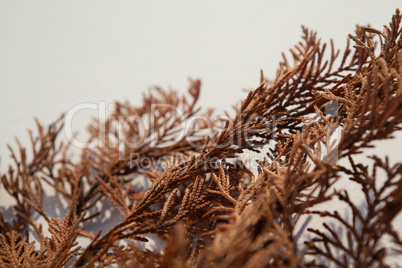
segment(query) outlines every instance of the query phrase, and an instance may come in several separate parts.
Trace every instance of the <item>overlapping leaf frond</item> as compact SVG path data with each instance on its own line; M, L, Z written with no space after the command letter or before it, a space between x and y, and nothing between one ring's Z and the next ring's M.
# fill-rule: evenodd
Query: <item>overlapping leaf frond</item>
M322 42L315 33L303 28L302 41L291 50L288 57L284 53L274 80L268 80L262 74L260 84L255 90L251 90L232 115L221 120L214 117L211 110L202 111L198 106L201 82L191 79L188 95L155 88L143 96L143 105L115 102L113 113L102 121L89 124L89 143L97 145L82 149L80 161L71 161L67 153L70 147L56 142L63 125L61 118L46 129L37 122L38 135L30 134L32 146L30 153L18 142L18 153L10 147L13 164L1 177L3 189L14 199L15 220L11 222L0 212L0 265L13 267L28 266L61 267L68 262L77 267L105 266L115 264L124 267L279 267L318 266L330 263L339 266L386 266L388 254L402 254L401 239L393 224L402 207L401 182L401 164L392 165L375 156L372 168L352 161L356 155L373 146L376 140L391 139L395 132L401 130L402 116L402 38L401 15L398 9L390 24L382 31L368 27L358 27L354 35L350 35L342 54L331 41L329 45ZM102 213L96 206L107 201L118 214L117 224L106 230L91 232L88 222L100 220ZM47 187L53 188L59 198L68 201L67 213L58 219L48 215L45 207ZM334 186L344 176L362 187L364 209L343 189ZM349 210L351 217L347 218L338 211L317 210L316 206L338 198ZM332 222L302 230L299 227L306 215L315 215ZM153 252L140 246L150 242L151 234L167 242L163 252ZM241 157L250 152L260 153L257 171L253 173ZM77 244L81 235L91 241L83 249ZM351 168L338 164L342 158L350 160ZM338 227L346 230L346 240L336 231ZM381 184L378 178L380 168L385 174ZM142 180L147 187L138 187L137 180ZM389 238L394 246L382 243ZM314 237L302 236L300 232L308 233ZM45 223L48 233L42 231ZM305 248L300 246L300 240L304 242Z

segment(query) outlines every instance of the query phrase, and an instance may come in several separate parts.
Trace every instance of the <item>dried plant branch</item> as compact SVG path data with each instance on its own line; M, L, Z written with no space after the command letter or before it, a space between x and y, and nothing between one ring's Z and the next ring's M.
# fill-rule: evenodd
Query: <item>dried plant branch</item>
M341 266L386 266L388 254L402 254L400 233L392 226L402 207L401 162L391 167L389 161L373 156L374 165L368 166L353 162L354 156L373 146L376 140L391 139L395 132L401 130L402 116L402 38L401 15L398 9L389 24L382 31L369 27L357 27L355 34L350 35L343 53L331 41L329 46L321 41L316 34L303 27L302 39L280 63L275 78L269 82L261 71L260 86L251 90L232 115L225 118L214 117L211 109L202 111L198 106L201 84L200 80L191 80L188 95L156 88L143 95L143 105L136 107L129 103L116 102L114 112L102 122L94 122L89 126L90 142L95 147L82 149L80 159L74 163L68 156L69 146L56 141L63 126L63 116L46 128L37 121L37 135L30 131L31 153L17 141L17 151L9 147L14 164L1 177L2 187L15 202L13 209L16 217L13 222L0 213L0 265L11 267L29 266L60 267L68 263L76 267L118 265L122 267L287 267L336 265ZM106 200L111 204L110 209L120 214L119 222L107 230L90 232L88 221L99 222L102 214L96 207ZM67 214L51 218L45 209L48 187L68 203ZM342 175L361 186L364 207L351 197L346 189L334 188ZM337 198L349 209L350 219L339 211L317 210L317 206ZM308 215L316 215L326 221L322 226L306 229L314 238L299 235L307 232L299 227ZM145 250L140 246L148 243L153 234L167 242L162 253ZM253 173L241 157L250 152L260 153L257 172ZM80 235L91 242L81 249L77 242ZM341 158L349 159L351 168L338 164ZM141 178L149 185L147 189L135 186ZM379 183L379 169L386 174ZM392 247L383 243L387 238L393 242ZM339 227L346 231L345 238L339 231ZM39 245L35 247L34 237L39 238ZM299 245L304 240L307 251ZM49 234L41 230L46 224ZM318 257L311 261L308 256Z

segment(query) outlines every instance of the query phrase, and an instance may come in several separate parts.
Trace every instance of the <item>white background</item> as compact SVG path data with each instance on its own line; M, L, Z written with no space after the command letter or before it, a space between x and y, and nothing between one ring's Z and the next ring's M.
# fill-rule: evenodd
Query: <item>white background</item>
M333 38L337 47L344 49L348 33L353 33L356 24L364 25L368 23L379 29L390 21L399 1L104 1L36 1L0 0L0 126L0 151L2 171L9 162L9 154L5 144L14 144L14 136L18 135L25 144L27 140L26 128L34 128L34 116L44 123L49 123L79 103L104 101L108 104L116 100L127 100L136 105L141 104L141 93L153 84L186 92L189 78L202 78L201 106L216 107L218 112L228 109L246 96L244 90L258 87L261 68L266 76L273 78L282 52L286 52L301 38L301 24L317 31L323 42ZM84 134L90 116L96 116L96 111L75 115L72 129Z
M286 52L301 39L301 24L317 31L323 42L333 38L337 47L344 49L347 35L354 32L356 24L368 24L381 30L384 24L388 24L400 1L194 1L34 1L0 0L0 152L2 173L10 161L6 144L16 145L12 138L17 135L24 144L28 145L26 129L34 127L34 117L47 124L54 120L63 112L67 112L75 105L86 102L97 103L104 101L108 104L116 100L128 100L134 104L141 105L141 93L151 86L156 85L186 92L189 78L202 78L201 106L217 108L218 113L228 109L246 96L244 89L253 89L259 85L260 68L268 78L273 78L282 52ZM390 154L392 162L401 161L400 146L402 137L399 133L399 139L377 143L379 155ZM94 111L75 115L73 128L83 133L90 117L97 115Z

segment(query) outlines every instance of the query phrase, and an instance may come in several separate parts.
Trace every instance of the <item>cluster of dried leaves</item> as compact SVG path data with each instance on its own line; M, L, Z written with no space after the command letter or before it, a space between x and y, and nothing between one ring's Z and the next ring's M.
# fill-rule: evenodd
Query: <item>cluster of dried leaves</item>
M402 254L402 240L392 224L402 207L402 162L391 167L387 161L373 156L374 164L371 168L354 162L353 157L379 139L390 139L395 131L401 130L402 116L402 40L401 15L398 9L390 24L381 31L367 27L358 27L355 36L349 36L356 45L350 49L349 40L343 54L330 43L328 60L323 55L328 46L317 39L316 34L303 28L303 40L291 50L291 61L284 56L274 81L267 81L262 74L260 87L252 90L230 118L214 119L210 110L203 112L203 120L195 120L200 113L196 106L200 90L200 81L191 81L189 99L174 92L157 89L144 96L141 108L118 102L113 115L103 124L95 123L89 127L92 141L97 141L98 147L82 150L80 161L73 162L68 156L68 144L57 144L56 140L62 128L63 117L46 128L37 122L38 136L30 133L33 157L28 159L26 149L18 143L18 151L10 149L15 165L9 167L8 173L1 175L2 187L15 201L13 222L0 215L0 265L7 267L33 266L38 267L61 267L67 263L77 267L105 266L115 264L121 267L285 267L330 265L385 266L387 254ZM108 230L91 233L86 224L102 216L95 206L106 198L122 216L120 222ZM44 211L44 184L53 188L59 197L68 201L68 212L62 219L50 218ZM305 230L311 234L302 247L296 242L297 228L304 215L317 215L336 223ZM361 210L344 189L335 189L334 185L343 175L361 186L367 210ZM261 148L269 150L261 159L256 177L243 163L240 156L249 151L259 152ZM315 206L336 198L350 207L352 218L345 218L337 211L316 210ZM142 249L138 245L148 241L149 234L154 234L167 241L163 254ZM139 189L132 182L140 177L152 183L151 189ZM77 240L82 235L92 242L80 249ZM337 159L349 159L352 168L338 165ZM50 238L43 230L38 218L47 221ZM346 230L346 239L342 239L337 232L339 225ZM340 138L336 143L331 138L336 130L341 130ZM183 133L183 125L192 120L192 129ZM378 183L379 169L384 171L383 183ZM152 123L139 125L137 118ZM392 240L392 244L382 242L385 237ZM181 113L174 112L170 107L176 107ZM39 239L40 245L35 244L34 237ZM336 108L328 114L328 107Z

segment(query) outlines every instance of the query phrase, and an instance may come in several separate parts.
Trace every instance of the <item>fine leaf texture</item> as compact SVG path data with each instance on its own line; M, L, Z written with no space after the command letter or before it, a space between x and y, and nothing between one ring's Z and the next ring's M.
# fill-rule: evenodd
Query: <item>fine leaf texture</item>
M359 27L348 38L345 50L337 50L333 42L324 44L315 33L303 27L301 42L284 55L274 79L269 80L261 73L260 85L249 93L233 113L221 118L214 116L213 110L198 108L201 80L190 80L188 95L156 88L143 95L142 105L137 107L127 102L116 102L114 113L103 122L93 122L88 126L89 140L98 146L82 149L80 160L72 160L69 154L71 144L58 141L63 125L64 115L47 127L37 122L37 134L30 132L31 146L25 147L17 141L18 149L9 147L14 164L1 177L1 187L16 202L12 209L16 219L6 219L0 211L0 266L5 267L62 267L68 263L76 267L105 267L111 265L122 267L272 267L327 266L387 267L387 255L402 255L402 240L393 223L402 208L402 162L390 166L388 158L371 157L373 165L358 163L353 159L367 148L373 147L375 141L390 139L402 126L402 34L401 15L398 9L390 22L382 31L368 27ZM47 215L45 208L45 187L54 189L56 196L68 202L67 213L58 219ZM103 201L120 215L119 222L109 228L92 233L87 222L100 222L103 213L96 207ZM354 200L346 190L335 186L343 177L360 186L364 202ZM302 230L306 235L300 237L298 225L308 215L320 217L324 224ZM149 243L150 235L158 236L166 245L161 253L143 249L139 245ZM331 211L316 208L332 200L337 200L346 206L351 216L347 217L340 210ZM259 154L258 170L254 173L241 157L250 152ZM134 182L141 178L151 186L147 189L139 187ZM91 242L81 248L78 240L83 237ZM350 167L338 164L341 159L349 160ZM345 238L339 232L339 228L345 230ZM333 139L335 133L340 133L337 140Z

